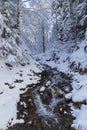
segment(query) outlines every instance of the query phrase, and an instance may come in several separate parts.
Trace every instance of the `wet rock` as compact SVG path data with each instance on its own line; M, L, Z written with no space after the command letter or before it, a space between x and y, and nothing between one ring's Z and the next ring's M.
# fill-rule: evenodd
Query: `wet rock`
M12 89L16 87L14 86L13 85L8 83L7 83L3 83L9 87L9 89Z
M14 66L9 63L5 63L5 64L7 67L12 68Z
M49 76L49 74L46 70L42 72L41 75L41 79L44 80Z
M13 82L16 83L22 83L24 81L20 79L17 79Z
M4 93L2 92L0 92L0 95Z
M52 99L52 93L51 89L47 88L49 89L46 89L43 93L43 95L40 95L41 99L43 103L48 105L48 103L49 105Z
M5 82L4 84L9 86L9 83Z
M80 109L83 104L86 105L87 105L87 101L85 100L81 102L73 102L74 107Z
M25 88L20 88L21 91L25 91L27 89Z
M16 87L12 85L9 85L9 89L12 89Z
M23 75L21 72L20 74L21 78Z

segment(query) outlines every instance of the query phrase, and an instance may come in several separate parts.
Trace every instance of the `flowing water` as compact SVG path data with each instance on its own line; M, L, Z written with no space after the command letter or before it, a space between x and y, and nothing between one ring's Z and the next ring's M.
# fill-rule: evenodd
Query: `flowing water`
M70 101L65 100L64 95L72 90L71 85L71 78L63 73L58 71L57 70L56 68L52 69L51 67L47 66L45 66L44 70L41 74L41 78L40 82L35 85L34 84L26 86L28 87L27 92L23 93L25 94L20 95L20 101L18 104L18 111L17 116L18 114L18 119L22 119L26 122L23 124L16 124L8 129L9 130L74 130L74 128L71 128L72 120L73 122L74 117L72 117L71 111L69 105Z

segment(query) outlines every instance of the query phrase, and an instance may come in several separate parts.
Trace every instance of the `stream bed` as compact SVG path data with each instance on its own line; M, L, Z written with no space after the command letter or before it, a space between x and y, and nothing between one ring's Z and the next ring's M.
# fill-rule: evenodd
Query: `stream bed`
M69 105L71 101L64 98L65 96L65 94L69 93L72 89L71 84L72 80L70 76L58 71L56 68L52 68L46 65L45 64L44 70L41 74L41 80L36 84L27 85L27 91L23 94L20 95L20 100L17 105L18 112L17 114L17 118L19 119L23 119L25 123L21 124L15 124L15 125L8 128L8 130L75 130L75 129L71 127L72 121L73 123L74 118L71 113L71 109L70 109Z

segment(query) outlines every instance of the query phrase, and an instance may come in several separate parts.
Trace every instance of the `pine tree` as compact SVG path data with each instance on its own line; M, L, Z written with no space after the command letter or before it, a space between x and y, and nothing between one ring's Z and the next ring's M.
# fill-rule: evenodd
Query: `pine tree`
M53 13L55 16L56 21L54 25L54 30L52 31L57 33L55 34L58 41L59 40L64 41L80 39L85 38L85 33L87 26L87 1L83 0L65 0L67 1L59 0L54 0L53 5Z

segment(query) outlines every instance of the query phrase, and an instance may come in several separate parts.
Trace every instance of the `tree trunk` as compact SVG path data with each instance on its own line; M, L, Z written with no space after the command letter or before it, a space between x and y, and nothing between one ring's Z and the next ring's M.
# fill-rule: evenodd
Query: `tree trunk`
M73 38L76 39L77 38L76 29L76 22L75 24L76 21L74 15L74 4L75 0L69 0L69 5L70 3L69 7L70 5L69 9L70 7L70 16L72 23L72 30Z
M43 53L45 53L45 34L44 23L42 26L42 41Z

